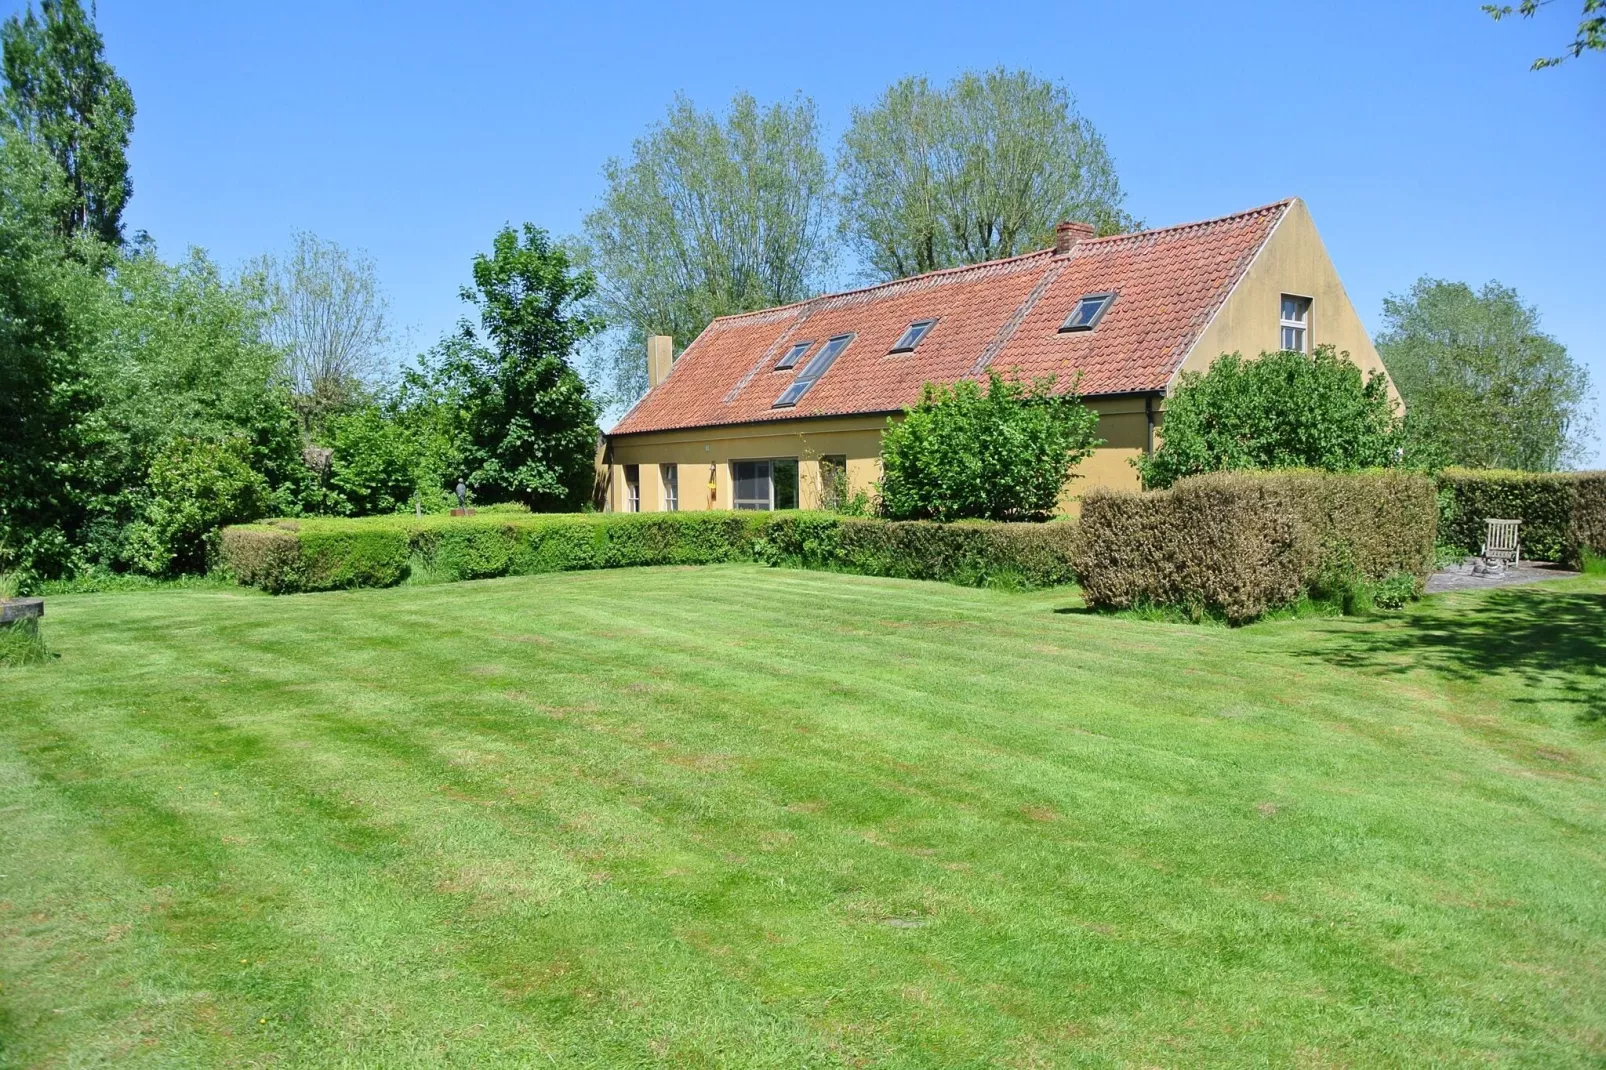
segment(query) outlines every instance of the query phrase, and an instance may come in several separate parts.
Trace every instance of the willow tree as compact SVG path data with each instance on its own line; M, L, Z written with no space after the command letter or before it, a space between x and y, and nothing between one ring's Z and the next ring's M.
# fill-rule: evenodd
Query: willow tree
M1124 197L1107 145L1064 87L1027 73L996 70L961 75L945 88L933 88L924 77L909 77L890 86L870 109L856 109L840 150L842 233L872 277L892 278L1013 255L1051 244L1054 225L1065 218L1093 223L1101 234L1119 233L1137 224L1122 208Z
M666 119L634 142L629 159L610 159L604 166L606 189L600 205L585 218L584 262L597 273L599 310L618 336L604 355L602 371L614 400L633 400L647 388L641 343L648 334L669 334L683 347L717 316L789 303L814 294L829 262L832 246L827 214L831 196L830 169L821 150L815 105L805 97L761 108L751 95L738 93L723 116L700 111L685 97L677 97Z

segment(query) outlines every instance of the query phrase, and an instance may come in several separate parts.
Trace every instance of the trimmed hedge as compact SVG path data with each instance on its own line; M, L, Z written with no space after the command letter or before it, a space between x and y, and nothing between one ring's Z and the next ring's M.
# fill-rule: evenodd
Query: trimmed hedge
M1606 551L1606 472L1540 473L1499 470L1448 469L1439 477L1443 503L1440 540L1445 545L1466 554L1476 554L1483 544L1487 518L1521 519L1520 537L1525 558L1565 562L1577 566L1585 549L1596 555Z
M768 563L877 576L944 581L973 586L1047 587L1074 582L1073 561L1078 527L1068 520L1043 523L892 521L825 514L774 514L765 524L755 551L759 559Z
M387 517L273 521L225 528L221 540L222 563L242 582L275 593L393 585L417 570L441 581L548 572L653 565L753 561L894 577L942 580L973 585L1045 586L1070 582L1074 523L1022 524L896 522L820 513L690 513Z
M1242 624L1305 595L1340 597L1355 583L1375 584L1402 573L1420 582L1432 571L1438 508L1433 484L1423 475L1394 471L1342 474L1294 471L1267 473L1217 473L1184 479L1169 490L1139 493L1094 489L1084 495L1075 566L1088 604L1096 608L1177 607L1194 616L1217 615Z

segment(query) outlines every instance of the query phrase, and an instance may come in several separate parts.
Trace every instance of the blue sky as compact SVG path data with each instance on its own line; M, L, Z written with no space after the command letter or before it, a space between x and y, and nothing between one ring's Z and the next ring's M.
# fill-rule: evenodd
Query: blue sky
M502 223L532 221L558 234L573 233L600 193L600 166L662 115L677 90L712 108L744 88L764 101L803 92L814 98L833 144L851 112L896 78L917 72L942 81L961 70L1005 64L1063 81L1110 144L1134 213L1154 226L1203 218L1294 195L1305 197L1363 321L1377 328L1383 297L1423 275L1514 285L1594 376L1597 399L1606 393L1606 58L1597 53L1548 72L1529 72L1529 61L1570 41L1581 0L1558 0L1534 20L1493 24L1473 0L1416 3L1026 4L607 4L231 3L98 0L109 57L132 85L138 105L129 224L150 231L170 256L200 244L228 265L284 244L298 227L370 253L416 349L454 323L469 261ZM1589 462L1606 467L1606 412L1597 412Z

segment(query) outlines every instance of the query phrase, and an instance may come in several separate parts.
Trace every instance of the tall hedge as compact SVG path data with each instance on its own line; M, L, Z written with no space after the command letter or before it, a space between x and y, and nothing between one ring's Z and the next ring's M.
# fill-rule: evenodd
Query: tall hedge
M1423 580L1431 570L1438 509L1433 483L1424 476L1396 471L1345 474L1294 471L1270 473L1216 473L1183 479L1170 490L1138 493L1096 489L1084 494L1075 566L1088 604L1100 608L1168 606L1242 623L1297 600L1302 593L1352 579L1372 584L1400 572Z
M745 561L978 585L1046 586L1070 582L1074 523L1029 524L897 522L820 513L690 513L381 517L268 522L227 528L222 534L222 562L240 581L276 593L393 585L418 568L438 580L457 580L558 571L668 564L703 564Z
M1519 471L1450 469L1441 474L1440 485L1446 497L1440 542L1468 554L1477 553L1486 535L1486 519L1494 518L1522 520L1520 531L1524 556L1542 560L1560 560L1564 557L1572 510L1575 476L1569 473L1536 473Z
M1570 519L1564 559L1575 568L1581 566L1583 555L1587 553L1596 557L1606 557L1606 471L1579 473L1573 480L1572 513Z

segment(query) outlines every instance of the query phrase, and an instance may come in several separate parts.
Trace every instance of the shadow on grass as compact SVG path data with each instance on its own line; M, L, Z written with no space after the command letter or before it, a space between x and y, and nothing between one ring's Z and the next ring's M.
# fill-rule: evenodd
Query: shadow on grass
M1547 590L1538 586L1497 590L1478 600L1425 604L1396 626L1375 630L1329 633L1327 645L1307 653L1342 667L1403 674L1420 665L1459 681L1474 683L1502 674L1512 676L1541 694L1521 700L1535 702L1548 698L1577 706L1581 720L1606 721L1606 593Z

